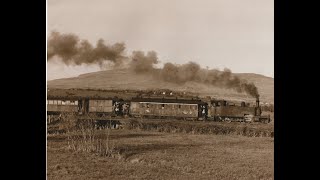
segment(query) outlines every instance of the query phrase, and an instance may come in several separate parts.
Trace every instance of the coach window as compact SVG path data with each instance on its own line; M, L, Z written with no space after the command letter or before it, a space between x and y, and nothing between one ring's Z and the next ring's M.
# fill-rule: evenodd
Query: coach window
M53 104L53 102L54 101L50 100L49 99L48 104Z
M70 101L70 105L74 105L74 101Z
M75 105L78 105L78 101L75 101Z
M70 105L70 101L66 101L66 105Z

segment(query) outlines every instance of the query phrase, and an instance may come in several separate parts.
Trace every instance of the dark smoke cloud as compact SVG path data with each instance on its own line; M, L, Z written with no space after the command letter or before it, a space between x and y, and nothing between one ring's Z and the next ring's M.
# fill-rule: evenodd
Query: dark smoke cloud
M73 64L77 65L86 64L98 64L101 66L104 62L109 61L107 62L112 62L117 65L121 64L121 62L124 57L123 55L125 50L125 43L116 43L112 45L106 45L103 39L98 40L95 47L86 40L82 40L77 36L73 34L61 34L58 32L52 32L48 40L48 62L52 59L53 56L57 56L61 58L64 63L68 65Z
M219 87L236 90L238 93L244 92L253 97L259 98L258 88L252 83L247 83L247 82L232 74L231 70L227 68L221 71L215 69L211 70L201 68L200 65L194 62L190 62L186 64L181 65L177 65L172 63L165 63L162 69L153 68L155 67L153 66L159 62L157 56L156 52L148 52L146 56L142 51L134 51L132 57L131 65L130 66L133 71L137 73L148 73L160 78L165 81L179 84L183 84L190 81L213 85Z
M221 71L214 69L210 70L201 68L200 65L194 62L190 62L186 64L180 65L169 63L164 64L163 69L157 69L153 66L158 63L157 55L154 51L150 52L146 55L140 51L134 51L132 57L131 68L137 73L151 73L155 75L165 81L174 83L181 84L191 81L212 85L225 88L232 89L238 92L244 92L253 97L259 98L258 88L252 83L247 83L247 82L232 74L231 70L227 68Z
M130 67L134 72L139 73L143 73L152 72L155 70L154 65L158 63L159 62L158 60L157 53L154 51L150 51L145 55L146 54L142 51L133 51L132 54L132 60L130 64Z
M131 61L129 63L129 69L138 74L145 74L152 75L165 81L180 84L192 81L224 88L232 89L238 92L244 92L254 97L259 98L258 88L252 83L248 83L233 74L230 69L225 69L222 71L215 69L210 70L201 68L200 65L194 62L190 62L182 65L178 65L171 63L165 63L162 69L156 68L154 66L159 63L156 51L150 51L145 54L143 51L132 51ZM102 63L106 61L115 63L115 67L124 65L122 59L130 59L124 55L125 47L125 43L116 43L112 45L106 45L103 39L98 40L95 47L86 40L80 40L79 37L73 34L61 34L58 32L52 32L48 42L48 62L54 56L59 56L63 61L67 65L73 64L77 65L86 64L99 64L101 68Z
M76 47L79 41L79 39L76 35L70 34L62 34L62 35L58 32L52 32L50 37L48 41L48 60L49 60L55 55L57 55L61 57L63 61L67 64L69 64L73 56L77 54L78 50L77 47Z
M245 81L232 74L231 70L225 68L224 71L203 69L197 63L193 62L189 62L189 63L181 65L177 65L170 63L166 63L160 71L160 77L165 81L177 83L181 84L185 83L189 81L193 81L206 84L210 84L219 87L237 90L235 91L239 92L244 92L254 97L259 98L258 88L252 83L248 83Z
M188 81L198 81L200 78L199 74L198 74L200 70L200 66L197 64L193 62L189 62L188 64L179 65L175 65L171 63L166 63L160 73L162 78L167 81L182 84L180 83L184 83Z

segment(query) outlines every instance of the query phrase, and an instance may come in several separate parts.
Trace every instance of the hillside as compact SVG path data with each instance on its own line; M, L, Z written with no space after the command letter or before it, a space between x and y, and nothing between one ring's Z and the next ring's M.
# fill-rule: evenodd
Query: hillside
M48 88L63 89L77 88L82 89L110 89L117 90L115 89L128 90L139 90L162 89L170 89L176 91L180 91L187 92L196 93L200 96L210 96L218 98L223 98L229 100L237 100L254 101L254 98L250 97L243 93L238 93L232 90L219 88L211 85L207 85L194 82L188 82L182 85L166 82L154 79L152 76L140 75L133 73L126 69L119 69L115 70L101 71L79 75L78 77L60 79L48 81ZM274 103L274 79L272 78L257 74L247 73L239 73L238 75L241 79L245 79L249 82L255 83L259 90L260 94L260 98L261 102Z

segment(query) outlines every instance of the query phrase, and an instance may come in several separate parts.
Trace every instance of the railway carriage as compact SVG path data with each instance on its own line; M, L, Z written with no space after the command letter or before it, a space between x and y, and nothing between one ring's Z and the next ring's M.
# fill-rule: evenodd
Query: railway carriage
M55 114L63 112L75 113L79 111L79 100L77 99L64 99L56 98L52 98L47 100L47 112L50 114Z
M121 108L122 99L116 98L107 98L93 97L89 98L75 97L48 97L47 102L47 119L48 123L51 123L61 119L61 115L66 114L72 114L77 116L78 123L85 121L93 122L97 126L102 127L111 126L115 126L120 123L115 120L110 120L110 117L115 117Z
M99 98L101 99L90 99L86 101L88 101L88 105L87 107L88 113L92 114L103 115L112 115L114 112L114 107L115 101L112 99L111 98L103 99Z
M186 119L194 119L205 118L206 113L207 109L206 110L207 104L199 100L191 100L175 99L171 99L141 98L131 99L130 111L130 115L134 117L144 117L157 118L172 117Z
M92 114L103 115L101 114L108 115L113 114L115 113L115 109L120 107L115 105L119 104L123 100L116 98L90 98L68 97L48 97L47 102L47 110L48 114L72 113L76 113L80 115L83 114Z

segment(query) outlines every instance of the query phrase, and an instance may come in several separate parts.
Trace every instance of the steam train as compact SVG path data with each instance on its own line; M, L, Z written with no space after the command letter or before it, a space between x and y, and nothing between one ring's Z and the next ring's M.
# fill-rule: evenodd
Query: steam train
M47 102L47 111L48 117L58 116L64 113L73 113L80 117L94 117L100 120L105 120L115 118L131 117L134 118L154 118L158 119L167 118L175 119L194 120L221 121L259 122L268 123L270 122L270 116L261 116L262 111L259 105L259 99L256 100L256 106L251 106L247 103L241 101L240 105L222 100L212 100L209 102L205 102L199 99L157 98L144 98L140 97L132 98L129 100L124 100L116 97L114 98L99 98L55 97L48 97Z

